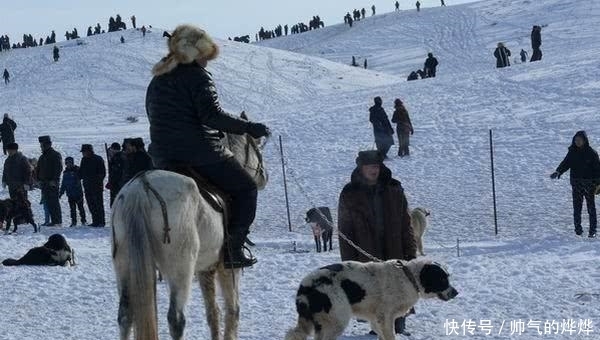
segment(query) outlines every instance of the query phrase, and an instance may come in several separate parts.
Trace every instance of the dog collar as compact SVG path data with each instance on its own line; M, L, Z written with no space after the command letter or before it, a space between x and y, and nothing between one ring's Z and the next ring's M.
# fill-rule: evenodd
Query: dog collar
M420 289L417 282L415 277L408 267L407 267L400 261L398 261L398 264L402 269L404 273L407 277L417 292L418 293L420 293Z

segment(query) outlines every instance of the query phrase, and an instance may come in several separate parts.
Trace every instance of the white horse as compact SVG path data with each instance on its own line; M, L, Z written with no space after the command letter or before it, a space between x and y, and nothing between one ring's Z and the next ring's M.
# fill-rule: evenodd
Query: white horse
M184 338L185 317L183 313L190 294L194 273L198 276L205 302L206 315L212 340L220 340L219 309L216 300L216 281L218 281L224 296L225 310L225 323L224 340L237 340L239 313L239 301L238 290L240 269L225 269L222 263L222 251L225 229L223 216L200 193L195 182L191 178L171 172L157 170L149 172L130 181L120 192L114 203L112 223L113 229L112 241L113 261L120 297L118 317L121 340L129 339L132 328L136 340L158 340L156 297L156 268L160 271L170 289L170 303L167 315L171 337L178 340ZM247 135L226 135L225 144L234 153L235 157L255 180L259 189L264 189L268 179L262 160L261 149L253 138Z

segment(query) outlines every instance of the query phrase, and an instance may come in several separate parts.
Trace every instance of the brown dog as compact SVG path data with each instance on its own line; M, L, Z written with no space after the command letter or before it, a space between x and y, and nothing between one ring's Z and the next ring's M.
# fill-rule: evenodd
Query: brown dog
M10 234L10 229L11 223L14 223L13 233L17 231L17 225L28 223L34 227L34 232L38 231L37 224L34 222L33 215L29 201L25 200L20 200L6 199L4 200L0 200L0 226L3 226L6 222L5 232Z

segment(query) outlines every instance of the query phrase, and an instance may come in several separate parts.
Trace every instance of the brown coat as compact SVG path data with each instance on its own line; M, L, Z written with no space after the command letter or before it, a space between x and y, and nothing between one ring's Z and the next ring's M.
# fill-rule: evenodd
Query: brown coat
M404 106L401 105L396 107L392 118L392 122L397 124L397 132L404 134L411 134L414 132L412 124L408 112Z
M338 224L340 231L368 253L382 260L395 259L409 260L416 257L416 243L411 225L407 202L403 189L400 182L392 178L390 170L382 164L382 168L379 181L382 191L384 218L383 235L376 230L376 217L372 204L373 194L369 193L373 189L365 185L357 168L353 173L351 182L345 186L340 196L338 212ZM343 261L351 260L365 262L371 261L341 238L339 242L341 255Z

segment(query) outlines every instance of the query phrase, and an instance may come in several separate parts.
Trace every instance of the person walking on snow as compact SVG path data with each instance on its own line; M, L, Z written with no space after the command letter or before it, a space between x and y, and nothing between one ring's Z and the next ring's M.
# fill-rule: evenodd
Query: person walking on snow
M376 6L374 5L373 4L371 8L372 10L372 16L375 16L376 14Z
M420 1L418 1L417 0L416 5L417 10L419 13L421 5Z
M394 131L387 115L382 105L382 101L381 97L374 97L374 105L369 109L370 115L370 122L372 123L376 146L383 159L388 159L387 155L391 147L394 143L393 136Z
M400 99L396 99L394 103L395 109L392 119L392 123L396 123L396 129L398 140L398 144L399 148L398 155L401 157L408 156L410 155L409 148L409 143L410 135L414 135L414 130L410 119L409 114L403 103Z
M399 11L399 7L400 5L398 1L396 1L395 4L395 11Z
M535 25L532 30L531 36L531 40L533 51L531 59L531 62L540 61L542 58L542 54L541 47L542 43L541 32L541 26Z
M432 53L428 53L428 57L425 62L424 67L425 72L427 77L431 77L432 78L436 77L436 71L437 67L439 64L437 58L434 57Z
M446 6L445 1L446 0L441 0L441 6L445 7Z
M5 67L3 74L3 78L5 82L5 85L8 85L10 81L10 75L7 69Z
M5 156L7 153L7 146L10 144L15 142L15 138L14 131L16 130L17 126L16 122L10 118L8 114L6 113L3 118L3 122L0 125L0 138L3 144L3 151Z
M526 63L528 55L528 54L523 48L520 53L521 61L522 63Z
M583 200L585 199L589 216L589 238L595 238L597 229L597 216L595 202L595 195L599 188L600 182L600 160L597 152L590 146L588 137L585 131L578 131L573 138L572 143L565 158L550 177L553 179L560 179L561 175L570 170L570 183L572 187L573 211L575 230L576 235L582 235L583 231L582 226L582 212Z

